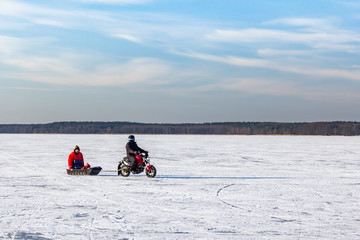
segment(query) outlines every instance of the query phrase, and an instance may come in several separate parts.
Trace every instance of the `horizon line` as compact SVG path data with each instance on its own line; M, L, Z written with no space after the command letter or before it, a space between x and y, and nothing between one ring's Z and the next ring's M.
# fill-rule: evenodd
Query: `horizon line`
M151 122L121 121L57 121L45 123L0 123L0 125L46 125L60 123L118 123L137 124L141 124L146 125L144 124L153 125L195 125L214 124L218 124L239 123L264 123L291 124L300 124L321 123L360 123L360 121L359 121L332 120L334 121L291 121L287 122L283 121L225 121L203 122L199 122L197 123L193 122L171 123L162 122L162 123Z

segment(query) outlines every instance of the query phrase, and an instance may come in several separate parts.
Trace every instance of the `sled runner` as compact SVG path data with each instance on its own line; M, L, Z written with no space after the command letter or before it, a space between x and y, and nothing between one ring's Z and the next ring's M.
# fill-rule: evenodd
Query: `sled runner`
M101 167L90 167L92 168L82 169L73 169L72 171L68 169L67 170L67 174L70 175L98 175L102 169Z

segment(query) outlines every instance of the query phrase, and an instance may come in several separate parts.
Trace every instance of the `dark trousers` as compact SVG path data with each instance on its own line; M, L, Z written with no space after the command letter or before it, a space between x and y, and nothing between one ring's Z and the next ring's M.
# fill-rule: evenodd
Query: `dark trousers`
M130 163L131 169L132 170L136 170L137 166L137 159L133 156L129 156L128 159Z
M84 167L83 162L80 160L74 160L73 163L73 167L72 165L73 169L82 169L80 168Z

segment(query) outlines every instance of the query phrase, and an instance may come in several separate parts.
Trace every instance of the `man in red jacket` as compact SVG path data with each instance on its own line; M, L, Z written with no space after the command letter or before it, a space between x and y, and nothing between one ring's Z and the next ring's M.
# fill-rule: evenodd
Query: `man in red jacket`
M84 159L82 154L78 145L76 145L73 152L71 153L70 154L68 160L68 165L70 170L77 169L84 169L89 167L89 165L87 163L84 168Z

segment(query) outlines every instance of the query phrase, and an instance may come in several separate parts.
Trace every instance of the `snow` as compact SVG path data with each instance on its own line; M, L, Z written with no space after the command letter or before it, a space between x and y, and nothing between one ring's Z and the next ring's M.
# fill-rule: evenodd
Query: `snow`
M125 154L126 135L48 135L0 134L0 143L0 239L280 239L360 239L360 137L278 136L227 136L189 135L136 135L140 147L149 150L152 163L157 167L158 175L153 179L147 178L144 173L126 178L117 175L115 171L118 162ZM104 170L97 176L68 176L66 172L68 155L76 144L80 146L86 162L94 166L101 166Z

